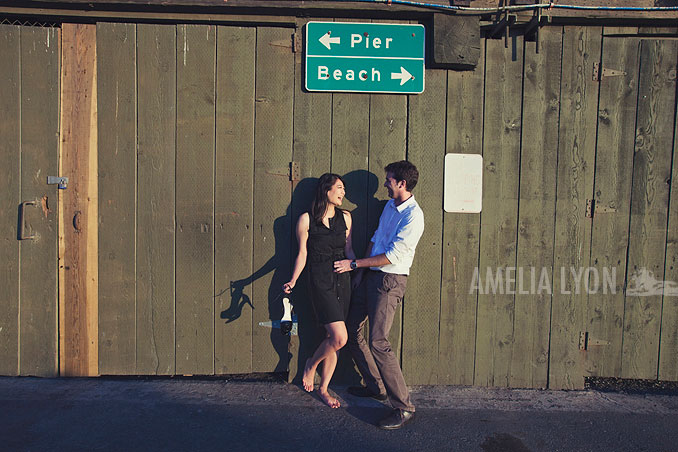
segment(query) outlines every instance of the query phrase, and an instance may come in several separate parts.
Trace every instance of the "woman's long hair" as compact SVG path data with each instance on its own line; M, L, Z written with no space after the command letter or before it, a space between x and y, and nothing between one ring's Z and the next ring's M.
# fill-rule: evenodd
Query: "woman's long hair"
M325 173L319 178L314 198L312 202L311 215L316 224L321 224L329 203L327 194L338 180L343 181L339 175L331 173Z

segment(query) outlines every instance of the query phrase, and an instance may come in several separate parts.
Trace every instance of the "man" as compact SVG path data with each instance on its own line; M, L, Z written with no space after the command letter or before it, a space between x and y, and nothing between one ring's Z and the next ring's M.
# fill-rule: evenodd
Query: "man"
M378 227L369 245L364 259L336 261L333 265L338 273L359 269L356 278L360 284L351 301L347 322L349 348L367 387L349 387L349 394L385 400L388 396L394 411L377 424L382 429L398 429L413 418L415 409L411 401L399 363L392 349L388 338L397 306L401 301L405 291L407 279L417 244L424 230L424 214L411 193L418 180L418 171L414 165L406 161L398 161L385 166L386 178L384 185L390 198L381 215ZM369 318L369 348L362 333L365 322Z

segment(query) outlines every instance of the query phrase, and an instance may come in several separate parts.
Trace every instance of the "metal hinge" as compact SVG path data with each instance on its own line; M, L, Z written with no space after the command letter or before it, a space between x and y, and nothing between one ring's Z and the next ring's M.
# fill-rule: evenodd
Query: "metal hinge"
M57 184L59 189L67 189L68 179L67 177L62 177L48 176L47 179L47 184L50 185Z
M600 69L600 63L594 63L593 68L593 81L601 81L604 77L623 76L627 75L626 71L604 68Z
M288 177L290 181L296 181L300 180L300 167L298 162L289 162L288 168L284 168L267 170L266 173L271 175L284 176Z
M292 36L292 49L293 53L297 53L301 51L302 49L302 44L301 33L297 32L295 32Z
M609 341L591 338L588 332L580 332L579 347L580 350L587 350L591 346L604 346L611 345Z
M586 204L586 218L594 218L595 214L613 213L618 212L616 208L612 206L599 206L595 199L587 199Z

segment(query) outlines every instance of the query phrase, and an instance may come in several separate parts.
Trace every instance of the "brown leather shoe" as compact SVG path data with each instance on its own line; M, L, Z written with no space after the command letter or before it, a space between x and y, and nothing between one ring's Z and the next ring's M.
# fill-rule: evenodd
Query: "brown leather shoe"
M408 422L414 418L415 412L411 411L407 411L402 409L395 409L390 415L378 422L378 427L382 429L391 430L399 429Z
M388 398L386 394L377 393L373 392L366 387L362 386L352 386L347 388L347 392L352 395L359 397L370 397L380 401L384 401Z

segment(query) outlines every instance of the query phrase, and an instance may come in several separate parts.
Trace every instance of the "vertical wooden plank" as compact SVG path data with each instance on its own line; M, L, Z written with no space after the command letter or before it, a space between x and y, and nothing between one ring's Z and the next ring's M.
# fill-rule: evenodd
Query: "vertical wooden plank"
M251 286L237 285L232 288L231 281L241 280L252 272L252 220L254 149L254 114L256 35L256 28L217 27L217 108L215 205L215 292L217 307L215 314L215 372L219 374L228 373L247 373L252 371L252 315Z
M516 250L518 195L518 182L520 155L520 135L522 126L521 109L523 66L523 36L512 36L508 48L504 48L504 40L486 40L487 71L485 99L484 148L483 211L481 215L480 257L479 272L481 284L486 285L488 271L495 277L501 272L499 279L502 283L495 294L492 289L479 291L478 308L475 377L474 384L481 386L508 386L514 338L514 287L507 290L506 282L516 275L506 275L516 265Z
M318 176L330 171L332 160L332 93L311 93L303 90L303 53L298 51L295 55L295 71L293 160L299 164L301 179L293 184L291 225L292 229L292 241L290 274L298 249L295 232L295 226L300 215L309 210ZM293 296L294 310L298 320L299 335L290 337L290 346L289 381L300 381L305 362L313 353L324 336L323 329L319 328L313 312L305 277L299 278ZM340 380L339 374L343 373L346 367L352 367L350 360L348 356L337 364L339 368L335 372L334 382ZM305 26L309 19L303 19L297 23L297 34L302 40ZM346 209L348 203L341 206Z
M678 45L676 41L645 40L640 43L640 70L632 185L629 245L622 356L622 378L656 379L658 376L662 294L660 289L652 289L652 283L664 279L667 222L671 169L673 141L676 83L676 63L678 59ZM640 289L641 281L645 283L645 293L634 296L629 292Z
M99 373L104 374L134 374L136 370L136 305L136 281L135 263L136 241L136 124L136 26L131 24L99 23L96 29L97 48L98 170L99 204Z
M60 276L60 365L61 375L72 376L98 375L98 263L97 116L96 25L72 24L62 24L61 152L61 174L70 178L68 189L61 192L62 206L60 226L60 259L63 272Z
M26 206L26 233L35 235L37 239L21 241L20 255L19 370L20 375L54 376L58 373L57 354L57 271L55 264L57 256L57 188L46 185L46 177L58 172L59 52L58 34L56 28L20 27L21 51L21 130L21 201L36 201L37 206Z
M252 298L254 307L253 315L252 368L254 372L288 371L288 338L280 334L279 330L260 326L259 323L280 319L282 314L281 287L289 273L291 221L291 186L287 172L292 155L294 80L294 61L291 49L291 30L261 27L257 31L255 132L254 213L254 268L258 269L253 286Z
M0 375L18 375L19 343L19 244L17 237L17 215L17 206L21 203L20 159L21 155L20 114L21 96L20 85L20 26L0 25L0 61L4 62L0 70L0 165L4 170L4 176L0 184L0 229L3 235L0 241L0 254L3 258L0 267Z
M562 278L561 270L568 276L571 268L588 267L590 262L591 221L585 217L587 199L592 198L595 156L596 124L599 83L592 80L593 64L600 62L602 27L576 27L566 26L563 30L562 71L556 195L556 216L554 240L553 287L549 365L549 389L573 389L584 388L583 352L579 350L579 334L587 328L585 322L587 294L574 288L574 282L567 278Z
M403 306L403 336L402 359L403 373L408 384L438 384L438 349L440 305L443 209L442 191L444 174L447 86L447 72L443 70L426 70L426 88L423 94L409 97L408 116L407 159L418 167L419 181L414 189L415 197L425 214L425 230L417 247L415 260L407 284L407 301Z
M562 27L545 27L540 32L538 42L525 42L525 59L523 101L523 123L531 126L522 129L520 167L520 183L517 251L517 281L516 285L514 350L511 364L510 387L546 388L548 380L548 360L551 307L551 290L539 290L538 283L544 273L550 281L552 275L558 136L562 40Z
M137 143L137 224L136 276L137 286L136 311L136 372L140 374L175 374L175 197L176 129L176 25L138 24L137 29L138 138Z
M624 296L623 289L627 263L631 185L638 86L639 42L638 38L605 38L603 44L602 68L617 68L626 71L626 75L604 78L600 84L599 109L594 191L596 202L594 217L592 223L591 265L596 269L602 281L603 271L616 272L615 290L589 292L588 315L588 328L589 338L609 342L609 345L589 347L586 356L585 371L594 376L621 377L622 331L624 323ZM579 289L586 291L585 281Z
M674 284L669 283L670 289L664 288L662 309L659 366L659 379L677 381L678 377L678 298ZM674 112L674 134L672 163L673 167L670 180L670 190L664 271L664 281L678 282L678 151L678 104L676 104Z
M180 25L177 29L177 114L176 215L177 219L176 248L176 373L181 374L212 374L214 370L214 246L214 234L215 76L216 30L214 26L202 25Z
M443 238L439 343L438 384L473 385L476 335L477 302L478 292L470 290L474 272L478 268L479 258L480 214L443 213ZM483 154L483 106L485 67L485 41L483 39L479 63L474 71L448 71L447 106L447 134L446 153Z

